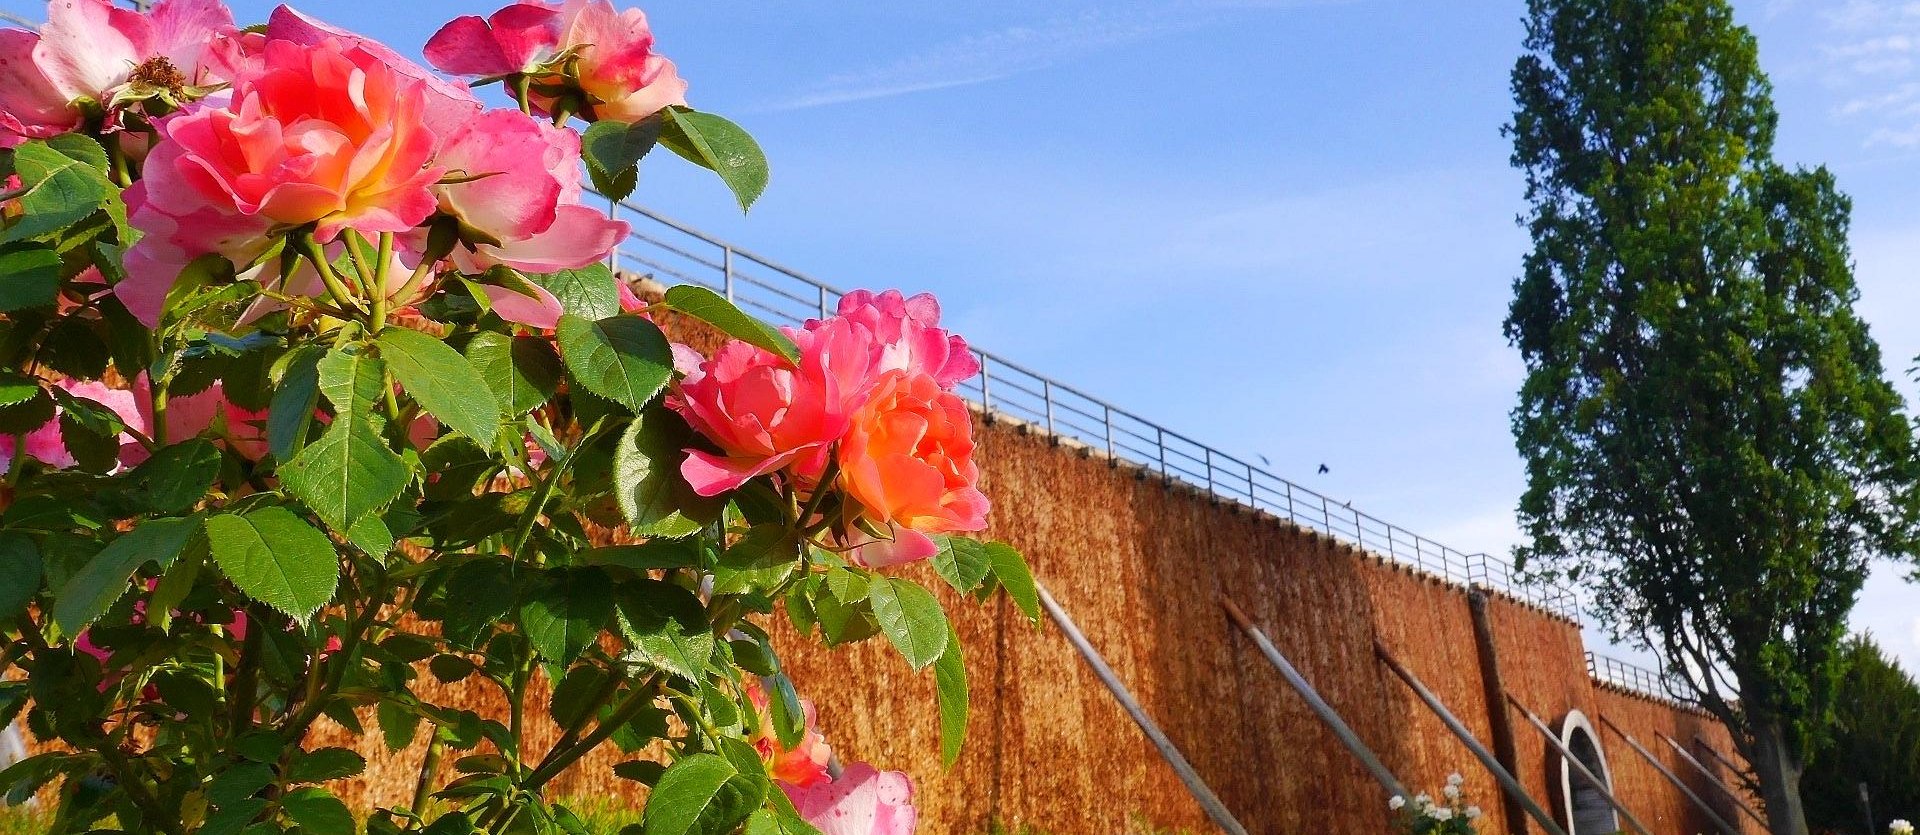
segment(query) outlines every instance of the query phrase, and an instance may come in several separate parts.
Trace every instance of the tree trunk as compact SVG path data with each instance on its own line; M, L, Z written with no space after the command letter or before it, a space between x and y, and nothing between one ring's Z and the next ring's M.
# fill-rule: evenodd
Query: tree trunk
M1809 835L1800 791L1800 780L1804 765L1792 752L1787 741L1784 722L1776 717L1752 716L1750 725L1753 735L1753 758L1751 764L1757 775L1771 835Z

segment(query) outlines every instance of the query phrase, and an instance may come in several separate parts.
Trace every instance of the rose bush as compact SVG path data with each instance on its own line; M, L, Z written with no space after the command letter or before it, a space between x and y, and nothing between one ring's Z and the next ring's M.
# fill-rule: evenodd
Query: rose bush
M446 24L425 48L433 66L511 96L498 108L380 43L281 6L263 26L243 28L214 0L166 0L144 13L93 0L55 0L41 31L0 30L0 660L0 722L24 721L42 751L0 772L0 794L56 801L55 831L274 832L473 833L584 832L578 817L547 795L553 778L607 745L631 755L607 777L647 784L642 833L906 833L915 821L909 777L855 762L841 768L770 640L771 617L831 646L883 637L916 669L935 668L945 759L957 757L968 715L962 649L935 596L887 567L924 559L958 592L983 599L1001 590L1037 620L1034 582L1012 548L969 538L987 524L967 409L952 390L979 367L929 296L851 292L833 317L775 329L698 286L644 299L603 264L627 227L583 203L585 179L616 200L633 189L641 159L658 147L714 171L745 208L765 188L766 161L738 125L686 106L686 87L639 12L583 0L523 3ZM349 810L328 787L366 767L359 753L312 742L323 719L403 749L424 738L416 791L401 807ZM434 701L427 678L499 691L508 710L494 717ZM668 319L718 346L705 356L665 335ZM560 730L552 746L530 746L530 710Z

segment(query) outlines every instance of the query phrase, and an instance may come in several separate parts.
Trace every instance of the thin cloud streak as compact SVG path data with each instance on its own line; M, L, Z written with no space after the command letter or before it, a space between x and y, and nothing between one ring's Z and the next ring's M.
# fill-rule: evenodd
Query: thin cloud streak
M1161 6L1138 6L1116 9L1095 9L1030 24L1016 25L938 45L927 51L874 68L830 76L796 94L758 107L761 112L787 111L899 96L992 82L1076 60L1101 52L1219 23L1230 13L1325 4L1344 0L1256 0L1252 2L1185 2Z

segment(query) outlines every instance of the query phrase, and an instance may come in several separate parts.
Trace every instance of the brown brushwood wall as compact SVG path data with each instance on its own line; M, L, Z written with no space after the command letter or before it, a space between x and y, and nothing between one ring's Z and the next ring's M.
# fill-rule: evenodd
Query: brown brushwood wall
M1011 421L981 416L975 425L984 489L994 502L990 535L1011 543L1160 726L1251 832L1373 835L1390 830L1386 795L1222 612L1219 596L1230 595L1410 789L1437 794L1451 771L1465 774L1468 797L1485 811L1481 833L1508 833L1497 783L1421 701L1375 658L1376 643L1409 667L1489 748L1495 705L1488 704L1465 590L1264 514L1252 513ZM1145 823L1163 829L1216 830L1180 781L1053 623L1032 627L1002 598L984 605L961 599L923 564L901 570L938 593L963 642L973 705L967 745L955 768L942 769L932 675L913 673L882 638L831 652L795 634L783 616L769 623L787 669L817 710L826 736L843 762L868 761L912 775L923 834L976 835L995 822L1060 835L1114 835ZM1599 719L1611 719L1751 833L1762 833L1654 734L1733 754L1727 731L1705 715L1590 681L1576 624L1497 595L1489 613L1506 689L1556 729L1571 709L1592 717L1622 800L1658 835L1693 835L1714 830L1681 794ZM368 772L340 790L350 803L406 804L418 773L426 734L400 753L386 752L369 710L360 736L323 720L312 744L353 746L370 757ZM1544 807L1558 809L1558 761L1538 732L1513 713L1518 778ZM608 747L555 781L560 795L644 799L644 790L610 773L621 757ZM504 716L501 694L472 684L439 685L423 673L418 687L424 698ZM540 690L528 699L532 751L557 739Z
M1490 718L1465 590L1262 514L1254 514L1053 440L1012 421L980 421L976 428L985 489L995 502L991 534L1023 550L1038 576L1157 722L1249 829L1256 833L1379 833L1387 830L1386 796L1225 616L1216 600L1231 595L1411 790L1438 793L1450 771L1466 775L1469 798L1485 810L1482 833L1507 832L1497 784L1432 712L1374 658L1376 640L1414 672L1480 740L1490 745ZM993 820L1059 834L1109 835L1139 824L1214 831L1198 804L1053 623L1032 628L1002 599L983 605L960 599L922 565L904 570L941 595L964 644L974 709L967 747L953 770L941 769L932 676L913 673L882 639L831 652L798 637L781 617L771 624L789 670L802 692L817 703L823 728L843 761L871 761L913 775L924 833L982 833ZM1574 708L1593 719L1622 799L1658 835L1712 832L1703 815L1598 718L1612 719L1736 822L1731 804L1657 739L1656 731L1689 745L1696 736L1731 755L1726 730L1704 715L1590 682L1576 625L1504 597L1492 597L1490 614L1505 687L1553 726ZM335 728L319 743L356 745L374 760L359 788L365 800L402 803L417 772L421 745L397 755L384 753L376 734L357 740ZM1519 777L1541 805L1557 809L1558 759L1535 730L1514 713ZM574 768L557 785L562 794L642 796L608 771L620 758L609 751ZM504 710L498 694L456 686L444 697L491 714ZM536 721L535 749L557 735Z

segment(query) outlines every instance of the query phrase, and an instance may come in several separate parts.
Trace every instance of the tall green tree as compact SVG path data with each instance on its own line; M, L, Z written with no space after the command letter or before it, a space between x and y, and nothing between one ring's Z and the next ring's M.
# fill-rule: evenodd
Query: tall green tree
M1826 170L1785 169L1771 158L1776 116L1752 35L1736 23L1725 0L1530 0L1525 51L1514 68L1513 162L1526 176L1532 239L1505 328L1528 366L1513 426L1530 478L1518 510L1532 541L1516 554L1529 571L1583 581L1593 609L1617 636L1660 652L1676 694L1705 708L1732 728L1778 835L1807 832L1798 786L1805 755L1827 726L1846 618L1875 554L1912 558L1916 471L1912 433L1868 330L1857 316L1847 241L1850 205Z
M1835 722L1832 734L1812 752L1801 784L1810 824L1819 831L1881 835L1893 819L1920 820L1920 684L1867 636L1855 637L1845 644L1846 661L1834 702ZM1858 800L1858 786L1866 783L1871 794L1874 825L1869 830Z

